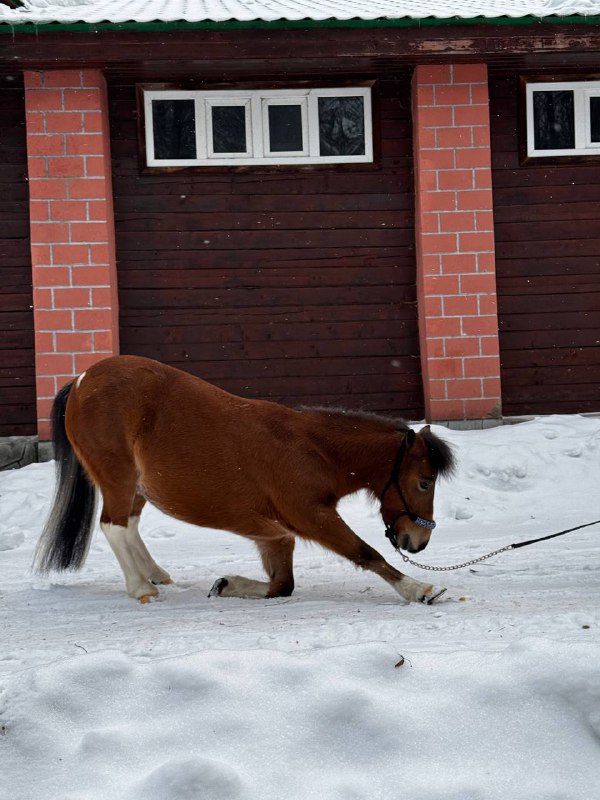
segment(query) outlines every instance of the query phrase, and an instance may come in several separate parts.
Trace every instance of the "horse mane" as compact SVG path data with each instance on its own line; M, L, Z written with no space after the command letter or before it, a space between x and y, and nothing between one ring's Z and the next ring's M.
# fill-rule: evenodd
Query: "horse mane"
M342 407L316 406L301 406L297 409L302 412L315 412L327 416L374 423L385 429L394 430L405 432L409 430L409 425L403 418L394 418L368 411L347 409Z
M407 432L411 428L403 418L394 418L368 411L346 409L342 407L312 406L301 406L297 409L302 412L315 412L333 418L353 420L373 423L391 431ZM427 430L421 430L420 433L427 447L430 461L437 474L444 477L450 477L455 470L456 462L452 448L447 442L440 438L428 428Z
M444 477L450 477L455 470L456 462L453 450L447 442L441 439L429 429L421 431L421 435L428 449L430 461L437 474Z

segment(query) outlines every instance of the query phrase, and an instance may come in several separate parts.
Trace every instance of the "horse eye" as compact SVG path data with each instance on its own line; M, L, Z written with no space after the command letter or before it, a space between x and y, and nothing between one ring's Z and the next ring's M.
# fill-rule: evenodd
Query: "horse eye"
M423 480L419 482L419 488L423 491L427 491L431 486L431 482Z

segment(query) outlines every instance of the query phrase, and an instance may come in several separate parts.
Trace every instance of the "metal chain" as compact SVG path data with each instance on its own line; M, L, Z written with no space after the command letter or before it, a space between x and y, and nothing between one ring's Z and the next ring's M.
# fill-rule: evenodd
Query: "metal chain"
M482 556L463 563L451 566L434 566L421 564L411 559L404 553L398 549L398 551L404 561L423 570L436 571L449 571L459 569L479 563L499 554L513 549L513 545L511 544Z
M552 534L534 539L511 544L487 554L463 563L447 567L424 565L411 559L396 546L396 537L389 536L387 530L386 534L401 556L404 561L423 570L436 571L450 571L466 567L486 560L501 553L558 537L568 533L595 525L600 524L600 519L587 523Z

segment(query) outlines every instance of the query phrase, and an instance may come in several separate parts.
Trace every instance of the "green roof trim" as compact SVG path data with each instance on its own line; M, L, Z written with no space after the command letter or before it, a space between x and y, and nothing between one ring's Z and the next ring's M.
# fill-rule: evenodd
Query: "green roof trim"
M7 31L14 33L37 34L55 31L93 33L104 31L135 31L152 32L206 30L274 30L320 28L396 28L457 26L478 25L518 26L574 24L585 25L600 25L600 15L586 15L563 16L552 15L545 17L524 16L519 18L505 17L490 18L482 17L466 18L456 17L440 19L431 17L420 19L411 18L362 20L357 18L346 20L329 19L323 20L286 20L266 21L262 20L242 21L235 20L191 22L179 21L175 22L79 23L18 23L0 22L0 32Z

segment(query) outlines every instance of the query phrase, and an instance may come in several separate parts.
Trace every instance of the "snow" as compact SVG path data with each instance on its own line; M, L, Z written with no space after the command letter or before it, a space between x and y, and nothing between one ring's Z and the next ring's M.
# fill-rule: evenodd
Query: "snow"
M435 606L407 605L382 581L315 547L298 546L295 593L291 598L268 600L206 598L215 577L234 572L261 578L258 556L250 543L225 532L196 529L146 508L141 531L154 556L176 581L146 606L127 598L118 564L98 533L82 572L39 578L28 572L33 549L50 504L54 465L38 464L0 476L0 797L12 800L140 800L368 800L400 797L410 800L596 800L600 788L600 525L498 556L486 562L442 575L449 592ZM434 430L454 444L460 465L455 477L437 487L436 528L430 547L416 558L428 564L457 564L503 546L600 518L600 417L556 416L480 431ZM385 540L378 510L359 495L344 500L340 511L356 530L398 567L402 561ZM412 567L404 571L424 581L431 575Z
M600 14L600 0L489 0L450 0L434 2L430 0L333 0L204 0L198 3L187 0L63 0L23 0L22 7L12 8L0 3L0 19L12 24L33 23L97 23L105 21L114 23L137 22L180 22L229 21L324 20L430 18L450 19L495 18L501 17L518 18L530 16L541 18L549 16L584 16Z

